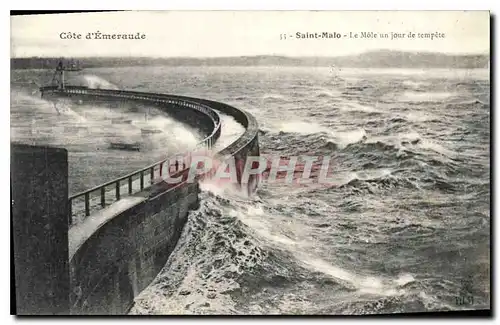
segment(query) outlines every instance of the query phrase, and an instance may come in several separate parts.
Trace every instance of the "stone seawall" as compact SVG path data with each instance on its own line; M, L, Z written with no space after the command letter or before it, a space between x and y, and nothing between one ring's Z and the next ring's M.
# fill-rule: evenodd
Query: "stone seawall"
M99 217L105 219L103 224L89 235L80 246L76 247L81 241L70 244L70 261L71 291L70 298L71 314L87 315L126 314L133 303L133 299L151 282L163 267L176 244L186 220L189 211L198 207L198 183L183 183L174 189L152 198L147 198L117 214ZM77 236L80 227L85 227L85 223L74 227L70 231L70 236Z
M54 315L67 314L69 306L68 297L70 288L68 266L68 172L67 151L63 149L46 147L38 147L21 144L11 144L11 223L12 235L14 271L16 306L16 314L21 315Z

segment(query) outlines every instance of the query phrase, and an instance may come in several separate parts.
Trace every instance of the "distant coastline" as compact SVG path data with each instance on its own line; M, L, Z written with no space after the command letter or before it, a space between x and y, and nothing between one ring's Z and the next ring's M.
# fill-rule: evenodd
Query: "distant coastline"
M481 68L489 68L490 60L489 55L479 54L462 55L424 52L407 52L380 50L355 55L332 57L294 57L267 55L249 56L202 58L175 57L165 58L137 57L74 57L70 58L79 61L80 65L85 68L110 67L151 66L297 66L351 68L464 68L468 69ZM30 58L11 58L11 69L52 69L61 58L28 57Z

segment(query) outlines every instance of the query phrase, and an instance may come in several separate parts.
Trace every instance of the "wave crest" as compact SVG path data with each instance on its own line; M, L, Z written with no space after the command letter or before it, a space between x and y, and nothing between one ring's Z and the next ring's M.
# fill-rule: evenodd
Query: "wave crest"
M110 89L117 90L120 88L119 87L103 78L95 75L83 75L81 81L83 86L96 89Z

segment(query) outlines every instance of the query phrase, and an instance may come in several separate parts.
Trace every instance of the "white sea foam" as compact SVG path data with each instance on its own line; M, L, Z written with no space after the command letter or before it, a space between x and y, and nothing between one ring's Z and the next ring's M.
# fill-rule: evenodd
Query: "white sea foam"
M95 75L85 75L82 77L84 81L86 86L90 88L103 89L113 89L115 90L120 89L115 85L103 78Z
M307 247L310 243L297 241L278 233L270 231L270 228L261 222L256 221L255 218L248 218L244 222L260 235L264 237L275 245L283 249L286 249L292 253L300 264L312 270L323 273L335 279L339 280L348 286L358 290L363 293L386 295L395 295L405 293L401 290L398 290L398 285L397 280L385 279L378 277L366 276L358 275L353 272L335 266L328 262L321 259L306 251ZM296 225L293 229L300 229L301 225Z
M215 146L214 145L214 150L221 150L229 145L235 141L243 134L245 130L243 126L239 123L232 117L225 114L219 113L221 120L221 132L220 137Z
M428 112L417 111L413 111L403 115L404 116L402 117L411 122L422 122L430 120L435 120L439 118Z
M328 139L338 145L342 148L350 144L356 143L366 138L367 135L365 129L359 129L343 131L333 131L331 128L323 126L317 123L312 122L294 121L285 122L277 126L277 129L282 132L295 133L306 135L324 133L327 135Z
M334 98L337 98L341 96L341 92L339 90L335 89L322 89L317 92L317 96L322 96Z
M421 81L403 80L403 85L408 86L414 88L420 88L425 85L429 83L422 81Z
M302 238L307 238L309 234L306 226L296 219L292 222L284 223L288 218L282 218L278 215L269 216L265 216L262 207L249 207L246 213L234 212L234 215L248 226L260 237L269 242L272 247L278 247L286 250L295 256L298 263L307 268L317 272L321 272L335 279L339 280L345 285L362 293L382 295L388 296L405 294L407 292L399 287L415 280L410 274L403 274L396 277L386 277L357 274L355 272L346 270L315 256L308 248L312 243L307 240L302 240ZM387 174L386 170L380 173ZM288 236L284 233L291 234ZM281 226L276 227L277 224Z
M413 131L412 132L395 134L394 135L373 137L367 140L367 143L381 142L393 145L397 148L401 149L410 148L416 148L430 150L438 153L448 157L453 157L457 155L457 152L445 147L445 145L436 140L425 138L417 132Z
M285 99L285 96L281 94L271 93L267 93L262 96L263 99Z
M329 133L332 131L328 128L323 126L317 123L300 121L288 121L284 122L277 126L278 131L308 135L322 132Z
M364 105L354 102L345 102L340 105L340 110L346 112L354 112L359 111L357 112L376 113L381 113L385 112L384 110L371 106Z
M456 93L448 92L416 92L406 91L399 97L399 101L408 102L440 102L448 99L457 95Z
M358 143L359 142L365 139L366 139L367 135L365 130L363 129L357 129L357 130L341 132L333 133L332 136L332 140L333 140L342 147L344 147L350 144Z

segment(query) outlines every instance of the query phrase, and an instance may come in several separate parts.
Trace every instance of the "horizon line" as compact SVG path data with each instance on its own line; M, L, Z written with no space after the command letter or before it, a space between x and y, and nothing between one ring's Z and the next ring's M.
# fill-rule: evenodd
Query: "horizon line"
M450 56L473 56L477 55L484 56L491 56L491 51L475 52L446 52L423 50L417 50L413 51L409 50L404 50L386 49L382 48L380 49L369 50L350 54L332 55L296 55L298 56L281 54L245 54L229 56L147 56L149 55L141 56L100 55L70 56L66 55L54 56L39 55L23 56L11 56L10 59L37 58L48 58L46 59L55 58L137 58L160 59L208 59L258 57L271 57L296 58L334 58L356 56L369 53L386 52L393 52L411 54L436 54Z

